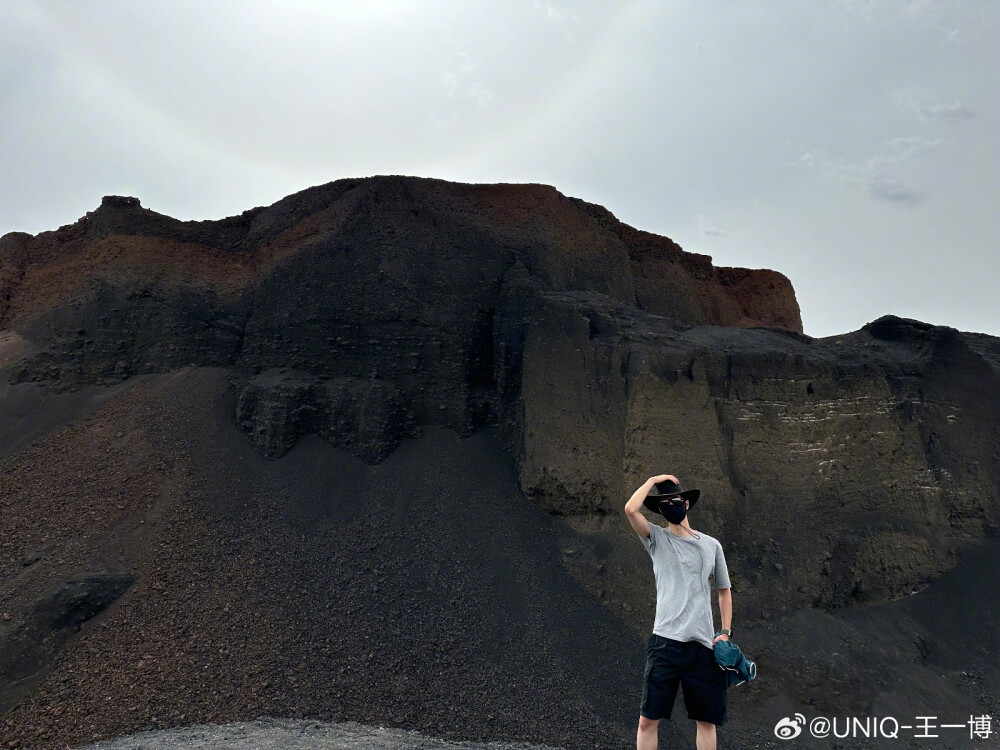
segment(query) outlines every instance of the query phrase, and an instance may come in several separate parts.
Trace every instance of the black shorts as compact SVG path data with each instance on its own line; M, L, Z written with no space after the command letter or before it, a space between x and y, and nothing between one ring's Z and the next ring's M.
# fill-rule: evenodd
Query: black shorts
M727 689L725 673L716 663L713 650L696 641L682 642L663 637L654 633L647 643L647 658L640 710L642 716L655 720L670 717L679 682L683 687L683 695L689 718L722 726L727 717Z

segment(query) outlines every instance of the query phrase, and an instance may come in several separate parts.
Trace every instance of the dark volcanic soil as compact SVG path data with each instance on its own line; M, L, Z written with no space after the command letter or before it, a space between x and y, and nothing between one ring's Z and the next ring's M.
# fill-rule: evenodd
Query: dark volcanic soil
M191 369L138 381L99 412L6 459L0 504L4 586L0 609L19 613L41 592L82 571L138 571L138 580L112 607L85 623L73 648L61 651L36 689L5 717L4 740L12 747L58 748L156 727L254 718L260 714L383 723L450 738L522 740L569 747L613 747L629 740L642 668L642 642L566 573L558 559L551 519L519 494L511 461L486 431L461 441L447 430L428 429L423 439L405 442L379 467L368 466L313 436L302 440L281 461L271 462L256 454L232 423L225 369Z

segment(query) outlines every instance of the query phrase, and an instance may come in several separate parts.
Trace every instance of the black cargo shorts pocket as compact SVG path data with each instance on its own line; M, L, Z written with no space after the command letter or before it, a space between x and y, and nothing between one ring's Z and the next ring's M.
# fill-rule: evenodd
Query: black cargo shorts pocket
M655 645L651 637L647 644L646 653L646 657L644 673L644 680L648 680L653 666L653 657L655 649Z

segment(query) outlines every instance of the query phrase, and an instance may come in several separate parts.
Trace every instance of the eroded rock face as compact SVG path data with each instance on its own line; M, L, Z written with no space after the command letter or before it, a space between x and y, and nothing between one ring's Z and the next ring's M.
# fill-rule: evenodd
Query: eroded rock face
M741 616L753 622L814 605L827 608L894 599L913 593L954 565L956 551L969 540L982 538L998 526L997 472L1000 449L997 354L1000 341L973 340L955 330L887 316L851 335L818 340L778 329L672 328L665 319L617 314L614 307L591 298L550 295L526 330L523 371L524 439L520 465L522 489L552 513L596 518L619 514L626 498L651 474L676 469L685 482L704 491L691 521L725 540L737 590L753 592L740 606Z
M412 412L408 411L401 393L391 382L377 379L363 380L344 377L329 379L325 376L313 377L303 372L280 368L267 371L251 380L240 393L237 408L237 422L253 445L268 458L279 458L293 446L298 436L305 433L318 433L336 445L372 463L382 461L404 437L420 437L419 426Z

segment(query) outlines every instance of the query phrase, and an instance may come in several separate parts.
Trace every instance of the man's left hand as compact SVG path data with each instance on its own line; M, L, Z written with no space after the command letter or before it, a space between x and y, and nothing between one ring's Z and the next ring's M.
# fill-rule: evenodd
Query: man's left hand
M718 641L723 640L727 640L725 641L731 640L729 636L724 634L720 634L713 639L713 645Z

